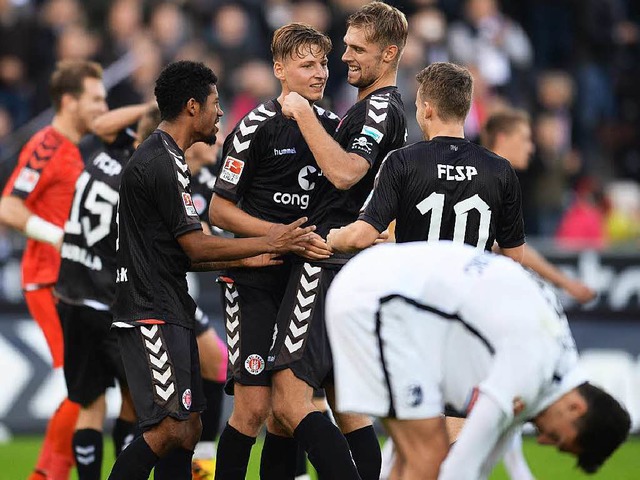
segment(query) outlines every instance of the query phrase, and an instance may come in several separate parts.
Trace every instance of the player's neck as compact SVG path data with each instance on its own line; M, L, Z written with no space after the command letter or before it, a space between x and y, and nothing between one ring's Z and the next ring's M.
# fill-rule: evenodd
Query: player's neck
M358 89L358 93L357 100L359 101L365 98L376 90L387 87L396 86L397 69L392 69L379 78L373 83L366 87Z
M63 114L59 113L54 116L51 125L57 132L61 134L75 144L78 144L81 139L83 135L83 132L78 131L72 120Z
M168 134L174 141L183 153L194 143L194 140L191 129L187 128L179 123L175 122L170 122L165 120L160 123L157 128Z
M457 124L446 124L438 122L431 125L431 127L425 136L426 140L430 140L436 137L443 137L464 138L464 126Z

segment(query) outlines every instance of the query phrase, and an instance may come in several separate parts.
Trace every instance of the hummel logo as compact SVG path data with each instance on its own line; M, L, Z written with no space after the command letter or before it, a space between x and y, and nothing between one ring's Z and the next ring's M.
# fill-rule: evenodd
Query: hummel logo
M295 154L297 153L295 147L291 148L277 149L274 148L274 155L278 156L279 155Z

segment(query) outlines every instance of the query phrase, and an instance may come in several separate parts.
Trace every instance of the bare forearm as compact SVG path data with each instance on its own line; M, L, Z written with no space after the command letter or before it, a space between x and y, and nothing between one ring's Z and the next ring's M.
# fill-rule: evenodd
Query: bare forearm
M567 278L565 274L556 267L550 263L531 246L525 245L524 255L522 265L529 268L551 283L561 288L566 282Z
M209 214L211 223L220 228L244 237L249 237L262 236L267 234L269 230L274 224L270 222L256 218L248 214L226 199L214 195L210 207Z
M372 245L379 236L379 232L370 224L359 219L358 221L336 230L331 231L327 238L327 242L331 250L341 252L350 253L357 252Z
M313 112L312 109L301 114L296 120L305 140L313 154L324 175L336 188L346 190L359 181L367 173L368 165L364 159L355 159L346 152L342 148L324 129Z
M137 122L140 118L150 108L151 104L147 103L143 104L138 104L115 109L108 112L95 119L92 125L92 132L106 142L111 143L116 139L118 132L128 126Z
M24 234L27 222L32 213L20 198L12 196L7 196L0 199L0 223L4 224L17 230Z
M233 260L231 261L226 261L204 262L192 263L189 270L194 272L198 272L213 271L222 270L244 266L241 260Z
M202 234L202 239L192 248L187 251L192 263L196 264L204 262L216 262L233 260L237 260L273 251L272 247L267 243L264 237L260 237L236 239L231 239L206 235Z

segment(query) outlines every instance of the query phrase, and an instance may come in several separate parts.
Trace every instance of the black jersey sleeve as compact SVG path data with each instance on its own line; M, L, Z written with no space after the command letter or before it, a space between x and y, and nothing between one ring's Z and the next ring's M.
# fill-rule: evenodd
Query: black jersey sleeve
M516 174L513 168L507 164L505 174L504 195L504 199L501 218L498 223L499 227L496 233L496 240L500 247L505 248L513 248L522 245L525 241L524 226L522 212L522 201L520 185Z
M390 107L390 98L388 93L384 94L374 95L366 99L364 106L356 114L360 116L356 121L346 122L349 130L346 134L349 139L346 145L346 152L357 154L368 161L370 165L374 165L381 151L385 150L387 145L395 140L395 132L398 122L395 110Z
M259 152L264 152L267 147L268 141L265 137L264 129L265 121L274 116L275 112L269 109L265 105L261 105L245 117L226 138L223 146L222 163L214 188L214 192L235 203L239 202L247 188L251 185L256 169L257 163L260 159Z
M379 232L386 230L390 223L396 218L399 204L399 200L402 188L403 164L401 154L397 150L389 153L384 160L376 177L374 187L358 219L366 222L370 224Z
M190 176L187 169L182 170L169 155L162 155L157 161L153 169L154 174L153 181L150 186L152 190L151 194L156 200L159 213L167 228L176 238L190 231L202 229L199 217L193 202L189 186Z

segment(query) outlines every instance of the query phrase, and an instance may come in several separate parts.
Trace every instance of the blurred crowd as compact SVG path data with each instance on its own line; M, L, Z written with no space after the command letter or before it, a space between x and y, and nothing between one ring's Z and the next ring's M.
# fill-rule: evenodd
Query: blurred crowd
M469 66L475 78L474 102L465 129L468 138L477 141L486 117L496 109L512 106L525 109L531 116L535 149L528 167L518 172L523 190L525 225L529 236L556 237L567 245L600 247L618 242L635 242L640 236L640 92L636 83L640 76L640 3L636 0L406 0L389 2L407 13L410 30L398 77L410 125L409 142L421 140L418 125L414 122L415 74L432 61L451 61ZM2 150L16 130L49 106L47 82L57 60L75 58L94 59L124 75L109 91L109 103L112 108L152 99L154 81L162 66L175 59L191 59L206 62L218 75L227 131L259 102L276 96L280 88L272 74L269 48L272 31L291 21L305 22L329 34L335 46L329 60L330 77L323 104L340 115L355 101L356 90L346 83L346 66L340 61L346 17L367 0L176 0L172 1L126 0L0 0L0 157L3 162L15 162L15 157Z

